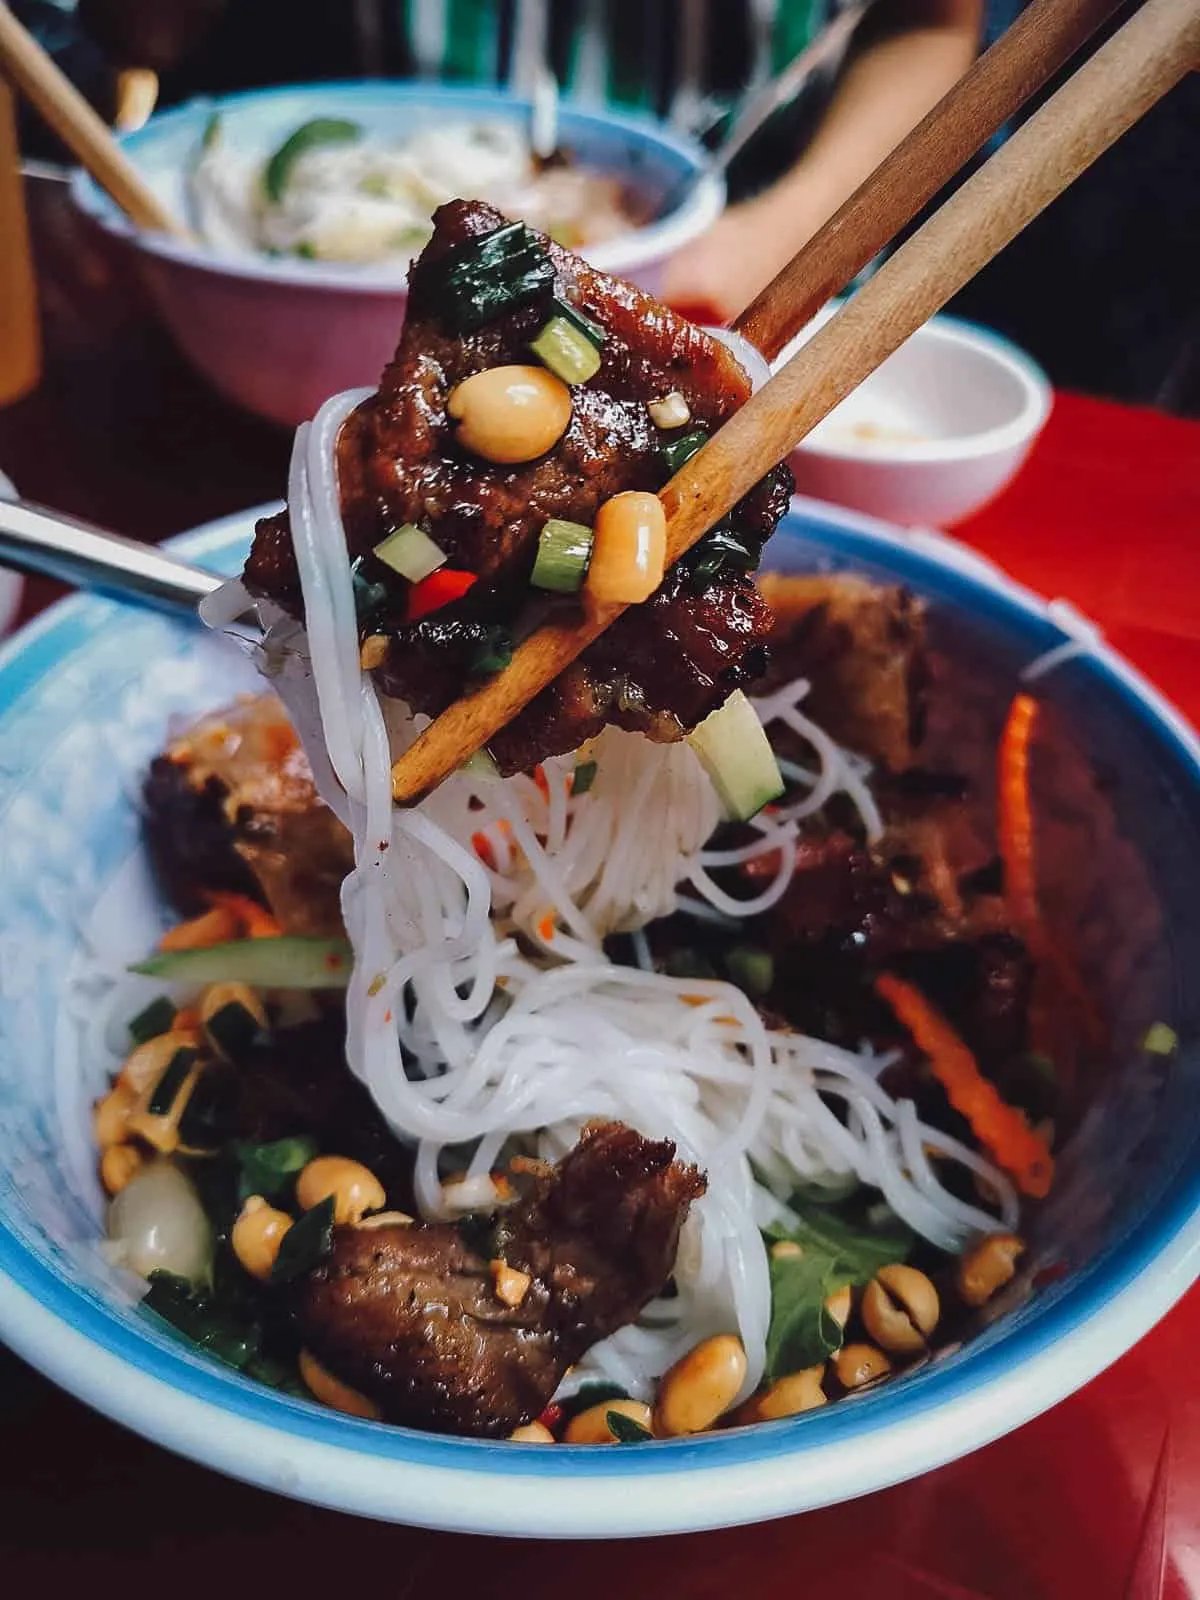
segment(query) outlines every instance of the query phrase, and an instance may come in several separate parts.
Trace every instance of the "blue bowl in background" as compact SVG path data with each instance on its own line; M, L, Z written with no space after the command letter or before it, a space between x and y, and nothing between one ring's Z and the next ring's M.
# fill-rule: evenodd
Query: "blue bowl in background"
M144 1315L97 1247L102 1202L90 1139L89 1103L102 1087L86 1043L97 1022L88 995L86 941L94 938L113 971L143 949L154 896L138 843L135 786L171 715L208 709L254 678L234 647L185 624L79 597L55 607L0 652L0 882L0 1337L75 1395L165 1446L271 1490L361 1514L459 1531L560 1537L648 1535L765 1519L853 1497L922 1472L982 1445L1064 1398L1133 1345L1200 1274L1200 1054L1196 1051L1200 938L1200 744L1181 718L1120 659L1098 642L1046 678L1038 691L1062 710L1095 767L1105 773L1121 832L1138 849L1162 922L1154 953L1156 1014L1177 1030L1183 1045L1173 1058L1148 1057L1133 1046L1145 1014L1117 1017L1130 1048L1061 1155L1059 1184L1033 1224L1027 1264L979 1336L961 1349L874 1391L788 1421L622 1450L530 1446L432 1436L353 1419L259 1386L193 1352ZM912 587L1010 693L1019 666L1068 638L1047 605L959 546L798 500L769 554L781 569L845 568ZM176 546L193 559L229 572L240 565L256 512L187 535Z
M292 426L311 417L331 394L376 382L396 346L403 318L406 272L395 267L353 269L290 257L222 256L200 245L137 229L87 174L76 172L71 191L79 209L131 248L157 309L187 358L226 398L270 420ZM371 135L398 138L432 124L478 119L529 122L531 106L505 93L421 84L374 81L267 89L197 100L156 116L120 142L139 173L178 218L188 216L186 178L212 114L219 111L229 145L266 158L299 124L318 116L351 117ZM667 260L714 221L724 205L724 182L705 173L703 149L650 121L603 111L580 111L564 105L560 113L561 142L583 163L617 176L643 197L654 220L584 252L595 265L658 293Z

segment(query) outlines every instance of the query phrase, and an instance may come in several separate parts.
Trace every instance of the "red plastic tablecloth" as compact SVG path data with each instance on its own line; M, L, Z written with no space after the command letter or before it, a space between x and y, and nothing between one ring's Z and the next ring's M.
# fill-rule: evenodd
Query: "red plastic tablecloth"
M69 1585L109 1592L147 1573L180 1598L221 1592L307 1596L343 1590L401 1597L518 1588L524 1600L678 1597L729 1600L729 1596L985 1600L1181 1600L1200 1591L1200 1290L1196 1290L1129 1355L1057 1409L966 1460L866 1500L766 1526L634 1545L510 1545L353 1521L253 1491L176 1460L92 1415L31 1377L6 1391L0 1363L0 1594L64 1593ZM1070 598L1196 722L1200 715L1200 424L1062 395L1041 442L1017 483L995 505L957 531L1033 589ZM49 477L22 486L60 504ZM175 478L158 474L154 490L165 505Z

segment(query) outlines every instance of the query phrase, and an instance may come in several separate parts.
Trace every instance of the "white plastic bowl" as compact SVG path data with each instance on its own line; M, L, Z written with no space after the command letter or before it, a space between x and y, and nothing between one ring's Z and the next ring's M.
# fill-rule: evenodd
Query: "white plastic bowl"
M128 242L158 311L188 359L225 397L268 419L291 427L312 416L331 393L374 384L397 345L406 296L403 268L353 269L291 258L223 257L202 246L137 231L86 174L76 173L71 190L77 205L110 233ZM431 123L475 119L528 120L531 108L505 94L414 84L376 82L265 90L198 101L162 114L121 142L137 169L177 216L187 216L186 175L212 113L220 110L231 145L266 156L301 122L320 115L350 115L370 133L398 137ZM654 124L605 112L562 109L561 141L585 163L621 176L667 214L586 252L595 265L658 292L667 259L716 220L724 204L724 184L703 172L703 151Z
M800 492L908 526L944 526L956 523L989 502L1015 477L1050 414L1053 394L1045 374L1024 353L998 335L956 319L937 316L919 330L797 447L790 462ZM787 360L838 308L830 305L781 354L778 365Z

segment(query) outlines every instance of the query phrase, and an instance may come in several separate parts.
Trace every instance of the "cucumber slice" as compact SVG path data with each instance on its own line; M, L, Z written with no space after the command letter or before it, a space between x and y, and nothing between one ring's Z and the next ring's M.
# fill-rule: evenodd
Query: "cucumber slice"
M282 936L224 942L203 948L173 952L158 952L129 969L134 972L173 982L203 984L239 980L252 987L286 989L343 989L348 985L352 964L352 952L346 941L292 936Z
M573 321L560 314L550 318L531 342L530 348L550 371L568 384L575 385L585 383L600 370L601 357L598 349L591 339L578 328Z
M264 190L269 200L277 204L284 194L296 163L303 155L323 146L355 142L362 137L362 129L358 124L347 119L320 117L309 121L296 128L268 160L263 175Z
M742 690L735 690L722 706L708 716L688 737L689 742L707 772L731 820L747 820L783 793L784 784L773 750L756 712Z
M418 525L407 523L394 531L374 547L374 555L386 565L411 582L418 583L445 564L447 559L446 553Z

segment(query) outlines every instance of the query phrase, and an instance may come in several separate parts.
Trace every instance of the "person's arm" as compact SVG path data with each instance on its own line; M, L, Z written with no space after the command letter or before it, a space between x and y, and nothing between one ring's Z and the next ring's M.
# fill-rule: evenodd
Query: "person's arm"
M708 306L726 318L737 314L965 72L975 58L981 29L983 0L878 0L859 29L830 105L809 145L791 170L755 199L729 209L708 233L674 258L668 272L665 297L677 306Z

